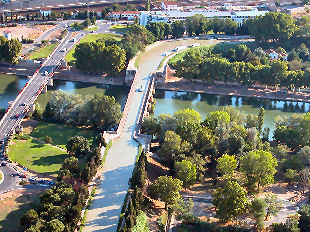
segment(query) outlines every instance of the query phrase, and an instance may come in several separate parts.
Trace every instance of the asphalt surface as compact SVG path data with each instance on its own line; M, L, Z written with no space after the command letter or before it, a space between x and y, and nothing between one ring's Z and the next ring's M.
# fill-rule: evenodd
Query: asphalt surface
M19 183L19 178L17 174L17 171L13 168L11 166L7 165L8 166L0 166L0 170L3 172L4 178L3 182L0 185L0 193L18 188L17 184ZM13 175L13 176L10 175L14 174Z

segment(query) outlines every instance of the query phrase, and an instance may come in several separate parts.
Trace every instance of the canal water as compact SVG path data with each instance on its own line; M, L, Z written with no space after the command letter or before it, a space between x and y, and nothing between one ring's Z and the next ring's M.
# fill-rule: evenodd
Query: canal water
M310 104L308 103L286 101L278 101L266 99L262 99L247 97L238 97L221 95L207 94L202 94L183 92L179 92L160 90L156 90L155 98L156 102L154 116L157 116L163 113L168 113L172 114L179 110L188 108L193 109L199 112L204 120L207 114L213 111L222 110L224 106L231 106L248 114L258 115L260 107L263 107L265 110L264 127L269 127L273 133L275 126L275 118L280 115L283 117L286 116L288 117L294 113L301 114L309 111Z
M113 86L100 84L96 84L77 82L66 81L58 80L54 80L54 86L48 86L48 93L42 93L38 98L36 102L40 104L43 108L47 104L53 92L57 90L62 90L68 93L80 94L81 96L92 95L98 93L103 93L110 96L114 96L117 101L124 107L127 97L129 91L129 87L125 86ZM14 100L22 89L28 80L27 78L20 78L16 76L10 75L4 75L0 74L0 108L8 108L8 102Z
M156 90L155 98L156 100L156 104L154 116L157 116L163 113L168 113L172 114L179 110L189 108L193 109L199 112L204 120L207 114L213 111L222 110L224 106L232 106L241 111L257 115L261 106L266 109L264 127L270 127L271 133L275 128L275 118L280 115L288 117L294 113L304 113L309 111L310 107L310 103L293 102L289 101L285 102L266 99L261 99L245 97L238 97L209 94L201 94L193 93ZM115 97L123 108L129 91L129 87L121 86L110 86L99 84L95 84L57 80L54 80L54 86L48 88L48 92L40 95L37 101L43 108L49 100L53 92L57 90L62 90L69 93L77 93L85 96L89 94L102 93ZM0 108L8 108L8 101L13 101L24 86L28 79L9 75L4 75L0 74Z

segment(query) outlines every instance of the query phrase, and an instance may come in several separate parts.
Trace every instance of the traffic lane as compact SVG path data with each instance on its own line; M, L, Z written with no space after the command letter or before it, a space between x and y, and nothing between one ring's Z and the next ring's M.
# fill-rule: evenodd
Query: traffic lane
M8 166L1 166L0 169L3 173L4 175L4 179L2 183L0 185L0 192L4 192L10 190L12 190L18 188L17 184L18 184L20 180L18 176L18 172L11 167L7 165ZM12 175L14 176L11 176Z

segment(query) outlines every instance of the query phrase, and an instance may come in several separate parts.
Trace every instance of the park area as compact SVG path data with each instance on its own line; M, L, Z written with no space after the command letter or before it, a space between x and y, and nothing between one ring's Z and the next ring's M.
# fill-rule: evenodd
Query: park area
M70 137L77 135L83 136L92 142L93 136L95 135L93 131L61 124L56 124L43 122L39 122L35 127L30 135L20 136L14 139L10 144L8 155L11 160L37 173L52 175L56 175L63 162L68 156L66 149L66 144ZM45 141L47 136L51 138L51 143L46 143ZM85 160L80 160L82 166Z
M112 30L118 33L124 34L125 33L130 31L131 27L132 26L128 26L127 24L115 24L117 25L113 25L109 28Z
M100 39L110 39L112 38L118 41L120 41L122 37L123 36L111 33L102 33L100 34L89 34L84 37L84 39L83 37L79 43L89 42L93 42ZM73 63L75 59L74 59L73 55L75 51L75 46L74 48L70 50L67 54L65 58L68 62L72 64Z

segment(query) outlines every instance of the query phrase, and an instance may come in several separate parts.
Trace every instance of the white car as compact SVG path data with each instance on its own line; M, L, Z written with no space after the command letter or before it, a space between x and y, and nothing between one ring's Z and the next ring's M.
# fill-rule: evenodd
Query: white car
M189 46L190 47L196 47L200 46L200 43L195 43Z
M64 48L60 51L62 52L66 52L67 50L68 49Z
M164 56L168 56L172 54L171 52L166 52L162 55Z
M175 48L174 51L180 51L186 48L186 46L179 46Z

